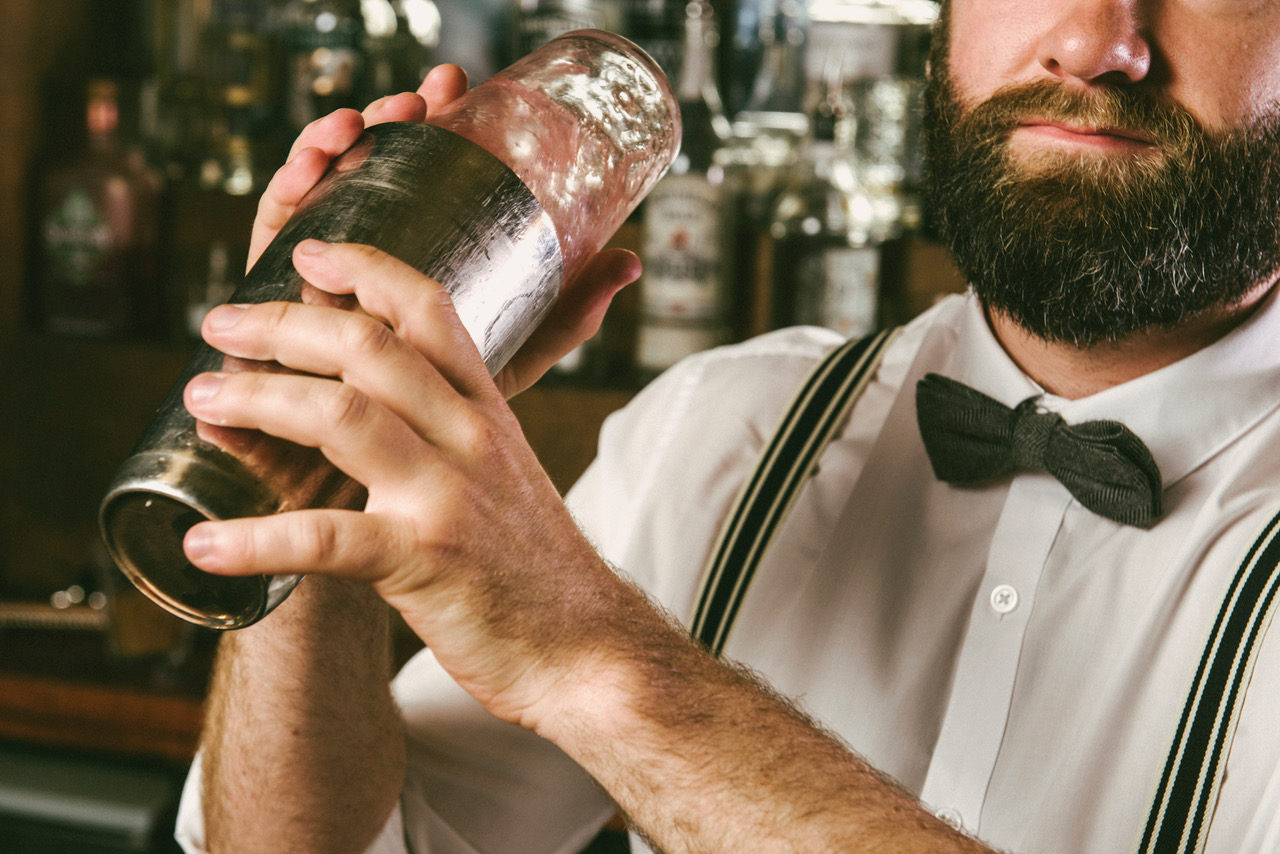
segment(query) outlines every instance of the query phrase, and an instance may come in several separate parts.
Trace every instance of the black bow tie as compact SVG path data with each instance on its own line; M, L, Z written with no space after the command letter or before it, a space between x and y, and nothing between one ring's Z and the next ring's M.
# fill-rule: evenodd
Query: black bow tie
M968 483L992 479L1016 470L1046 471L1058 479L1083 506L1116 522L1148 528L1161 514L1162 482L1158 467L1146 446L1132 431L1117 421L1097 420L1068 426L1059 414L1037 410L1032 397L1012 409L963 384L932 372L919 381L916 391L917 416L925 447L937 477L947 483Z

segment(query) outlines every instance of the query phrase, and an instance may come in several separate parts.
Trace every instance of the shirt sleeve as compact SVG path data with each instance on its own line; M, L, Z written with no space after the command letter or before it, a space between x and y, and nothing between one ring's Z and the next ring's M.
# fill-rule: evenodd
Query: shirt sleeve
M180 800L175 829L175 839L185 854L207 854L200 782L203 755L197 754L186 779ZM402 807L398 803L376 840L367 850L365 854L410 854L405 839ZM460 852L469 852L474 849L456 848L450 850ZM413 854L430 854L429 848Z
M525 729L492 716L440 667L429 650L423 650L406 665L392 685L404 719L408 753L408 768L401 800L406 837L413 853L448 854L478 852L501 854L514 850L552 854L577 854L616 811L616 807L592 778L556 746Z

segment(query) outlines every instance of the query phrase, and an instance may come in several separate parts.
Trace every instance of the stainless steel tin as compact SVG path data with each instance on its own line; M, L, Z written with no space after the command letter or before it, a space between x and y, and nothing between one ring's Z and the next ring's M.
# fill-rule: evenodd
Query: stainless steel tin
M562 276L561 250L554 225L537 200L511 170L483 148L445 129L414 123L392 123L371 127L353 148L341 156L262 255L231 300L238 303L332 300L303 281L291 264L292 247L304 238L363 243L381 248L444 284L492 373L501 368L545 314L559 293ZM114 560L138 587L171 612L197 624L224 629L248 626L275 608L297 584L300 576L237 578L215 576L196 569L182 555L182 536L197 521L260 515L318 506L360 506L363 490L331 466L319 452L259 434L198 425L182 403L183 387L198 372L227 370L282 370L278 365L244 362L202 345L169 394L130 457L122 465L100 507L100 526Z

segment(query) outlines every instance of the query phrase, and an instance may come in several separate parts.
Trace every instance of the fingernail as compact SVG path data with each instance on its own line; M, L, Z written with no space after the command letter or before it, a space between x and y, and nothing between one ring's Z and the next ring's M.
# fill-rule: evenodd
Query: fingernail
M226 375L222 373L204 373L198 375L191 380L187 387L187 392L192 403L200 404L208 401L215 397L222 385Z
M246 306L234 304L224 304L211 309L206 317L209 327L214 330L225 330L235 325L243 316Z
M183 545L184 551L190 560L196 561L207 556L212 550L213 538L210 532L203 526L198 525L187 531L183 539Z
M330 248L331 244L321 240L312 238L308 238L298 243L296 247L297 251L306 255L315 255L320 254L326 251Z

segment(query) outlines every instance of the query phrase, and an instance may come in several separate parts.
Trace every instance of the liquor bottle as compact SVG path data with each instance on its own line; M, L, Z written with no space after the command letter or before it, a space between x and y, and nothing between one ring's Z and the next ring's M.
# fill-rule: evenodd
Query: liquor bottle
M363 48L365 29L360 0L287 0L279 12L277 27L285 64L286 88L284 95L286 120L295 135L312 121L340 108L348 107L358 109L364 107L366 63Z
M278 85L276 45L269 32L269 8L263 0L217 0L210 8L200 36L201 78L205 98L204 139L196 177L201 188L245 196L260 191L270 177L267 165L277 161L276 149L283 147L285 134L291 139L293 134L278 126Z
M829 327L847 337L863 336L878 327L884 243L894 235L896 219L878 222L871 219L882 210L869 211L871 198L859 182L848 130L854 121L840 95L842 87L837 79L825 85L826 96L818 99L812 114L812 129L790 183L776 201L769 231L774 244L772 287L773 327L803 324Z
M897 204L905 228L918 229L923 218L921 195L923 160L920 127L925 71L931 33L939 8L933 0L815 0L810 7L810 58L807 73L812 83L824 73L822 63L838 62L848 86L853 112L858 115L854 144L863 182L879 207ZM878 211L872 219L883 220L887 214Z
M365 31L363 49L366 65L364 101L371 102L383 96L416 89L432 65L432 54L440 41L442 20L436 4L430 0L361 0Z
M734 118L732 145L744 151L759 175L752 179L756 189L752 196L757 209L767 212L767 205L779 191L786 172L796 161L802 141L808 130L805 69L808 25L803 6L796 0L783 0L761 17L758 26L758 42L760 46L760 65L751 81L745 106Z
M917 227L920 217L919 198L915 191L908 193L908 172L913 128L912 115L916 112L920 87L915 80L899 76L859 80L851 89L852 120L842 125L841 130L847 134L856 169L856 181L864 196L864 203L855 209L854 227L875 239L885 239L892 236L891 231Z
M749 114L774 113L803 113L806 84L805 64L808 23L801 3L796 0L781 0L773 14L766 17L760 22L761 63L759 71L753 81L745 111Z
M53 332L89 336L116 337L157 333L163 317L159 296L158 230L161 181L146 164L139 148L124 145L120 137L120 89L113 79L92 79L86 86L87 145L80 155L64 165L48 170L39 180L39 265L34 297L39 326Z
M511 55L514 60L522 57L556 37L577 29L618 30L616 0L512 0L510 29L512 34Z
M679 80L683 51L684 23L687 3L683 0L624 0L622 11L623 34L647 52L671 80Z
M264 172L266 140L259 139L252 129L253 125L249 112L252 108L248 102L241 100L243 92L231 91L221 105L224 109L210 127L199 175L199 184L203 189L220 191L233 196L247 196L263 188L268 179Z
M754 0L736 4L737 28L729 58L737 70L726 83L740 107L733 119L731 136L719 156L725 170L724 215L730 219L731 244L737 249L727 261L731 268L727 278L734 292L734 335L748 337L773 327L769 301L773 246L768 234L773 206L795 167L809 126L805 113L804 61L807 50L807 20L805 4L792 0Z
M717 38L709 2L690 2L687 8L683 56L677 92L684 127L681 149L669 171L645 201L641 254L645 267L640 283L640 316L637 337L636 367L642 377L660 372L686 356L727 341L730 316L724 266L727 251L722 206L723 172L715 157L728 135L714 75L713 52Z
M229 261L230 255L226 241L213 240L208 247L204 267L197 280L192 282L188 291L183 320L183 333L191 340L199 340L204 317L212 308L227 301L233 293L237 276L233 276Z
M154 105L148 145L151 160L170 184L194 183L205 151L207 102L203 61L205 54L202 38L208 25L209 4L198 0L160 0L153 4L152 39L157 47Z

